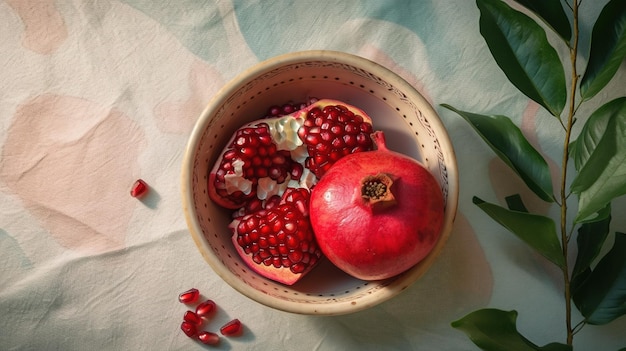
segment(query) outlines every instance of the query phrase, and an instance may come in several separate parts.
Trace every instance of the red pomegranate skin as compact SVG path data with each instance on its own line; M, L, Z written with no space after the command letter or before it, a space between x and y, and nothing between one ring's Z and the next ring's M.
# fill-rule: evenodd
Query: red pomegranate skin
M419 162L407 156L387 149L382 132L372 134L378 150L352 154L341 159L327 172L312 190L310 204L311 221L316 238L322 251L334 265L354 277L365 280L377 280L389 278L408 270L431 252L441 233L444 219L444 200L438 183L432 174ZM362 181L365 176L375 176L381 173L388 174L393 181L390 189L396 201L373 204L361 196Z

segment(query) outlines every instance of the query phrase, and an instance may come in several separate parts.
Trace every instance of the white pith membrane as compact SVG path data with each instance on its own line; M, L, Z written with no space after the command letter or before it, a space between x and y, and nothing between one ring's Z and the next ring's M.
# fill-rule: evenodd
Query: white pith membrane
M241 191L248 196L252 190L253 182L243 177L243 168L244 162L240 159L235 159L232 163L234 169L234 173L230 174L226 174L224 177L225 183L225 187L229 195L237 191Z

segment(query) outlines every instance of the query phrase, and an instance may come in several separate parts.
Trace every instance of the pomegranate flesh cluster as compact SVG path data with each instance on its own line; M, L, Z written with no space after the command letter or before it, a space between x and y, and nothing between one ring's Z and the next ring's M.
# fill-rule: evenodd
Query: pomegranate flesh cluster
M340 269L357 278L367 280L385 279L401 273L422 260L435 246L443 225L443 197L437 181L418 161L387 149L382 132L374 132L371 119L363 110L339 101L326 99L314 100L304 104L272 106L265 117L245 125L237 130L220 155L209 175L209 196L218 205L233 210L232 221L229 226L236 251L251 269L264 277L290 286L308 273L325 256Z
M370 136L373 131L371 120L362 110L339 101L326 99L319 100L313 99L307 103L271 107L266 116L243 126L236 131L220 155L209 175L209 196L216 203L233 211L233 219L229 226L233 234L232 239L235 249L250 268L261 275L284 284L291 285L305 275L320 261L322 254L312 229L309 217L309 201L311 189L338 160L347 155L372 150L373 142Z

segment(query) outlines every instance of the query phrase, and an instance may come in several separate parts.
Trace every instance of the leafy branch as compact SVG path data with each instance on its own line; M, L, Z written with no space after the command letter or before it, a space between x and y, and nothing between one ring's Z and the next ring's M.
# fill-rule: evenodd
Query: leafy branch
M611 202L626 193L626 97L620 97L605 103L588 116L580 118L585 123L575 140L572 129L578 118L579 107L602 91L613 78L626 55L626 0L609 0L602 10L593 27L588 59L583 76L578 73L579 43L579 11L583 0L570 0L563 5L560 0L514 0L531 12L559 37L568 50L571 76L569 89L566 84L565 71L558 52L548 41L546 31L537 21L500 0L476 0L480 13L480 32L498 66L517 89L558 119L564 133L559 188L556 195L546 159L527 141L519 128L506 115L489 116L463 111L446 104L442 105L464 118L490 147L524 182L538 198L561 207L558 223L552 218L529 212L518 193L507 197L505 207L474 197L473 202L488 215L561 270L563 277L566 335L565 343L556 342L543 346L535 345L518 331L516 325L517 312L494 309L477 310L452 323L453 327L460 329L479 347L485 350L572 350L575 334L587 324L600 325L606 324L626 314L626 234L615 232L613 247L599 259L601 249L608 238L611 219ZM577 252L572 270L569 262L571 238L576 230ZM568 199L572 194L577 196L577 210L571 221ZM572 319L572 303L585 318L574 325ZM574 172L569 168L570 160L574 163ZM568 176L574 177L568 187Z

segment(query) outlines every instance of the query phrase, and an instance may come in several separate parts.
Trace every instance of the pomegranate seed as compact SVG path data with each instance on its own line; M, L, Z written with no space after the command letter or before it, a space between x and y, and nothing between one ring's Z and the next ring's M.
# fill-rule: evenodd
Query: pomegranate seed
M288 256L289 260L294 263L297 263L301 261L304 255L302 252L294 250L295 251L291 251Z
M297 263L293 265L289 268L295 273L300 273L304 271L306 267L306 265L302 263Z
M295 111L296 111L296 107L290 104L286 104L282 106L282 112L285 114L289 114Z
M221 334L227 336L232 336L237 335L242 332L243 328L241 323L238 319L234 319L222 326L220 329Z
M220 338L218 334L206 331L205 331L198 333L198 340L204 344L211 345L215 345L219 344Z
M188 304L193 303L197 301L199 297L199 293L198 289L193 288L184 292L179 295L179 301L182 303Z
M141 179L137 179L134 183L130 191L130 195L133 197L138 198L144 196L148 191L148 186L146 182Z
M269 116L267 117L274 117L279 116L282 110L281 109L279 106L274 105L269 108Z
M189 322L185 321L183 321L181 325L181 329L188 337L192 337L196 336L197 332L197 329L195 325Z
M199 315L191 311L186 311L183 317L183 320L187 322L192 324L197 327L201 326L203 321L202 320Z
M300 180L301 177L303 173L303 167L301 164L297 163L296 162L293 166L293 167L290 174L292 179L296 180Z

